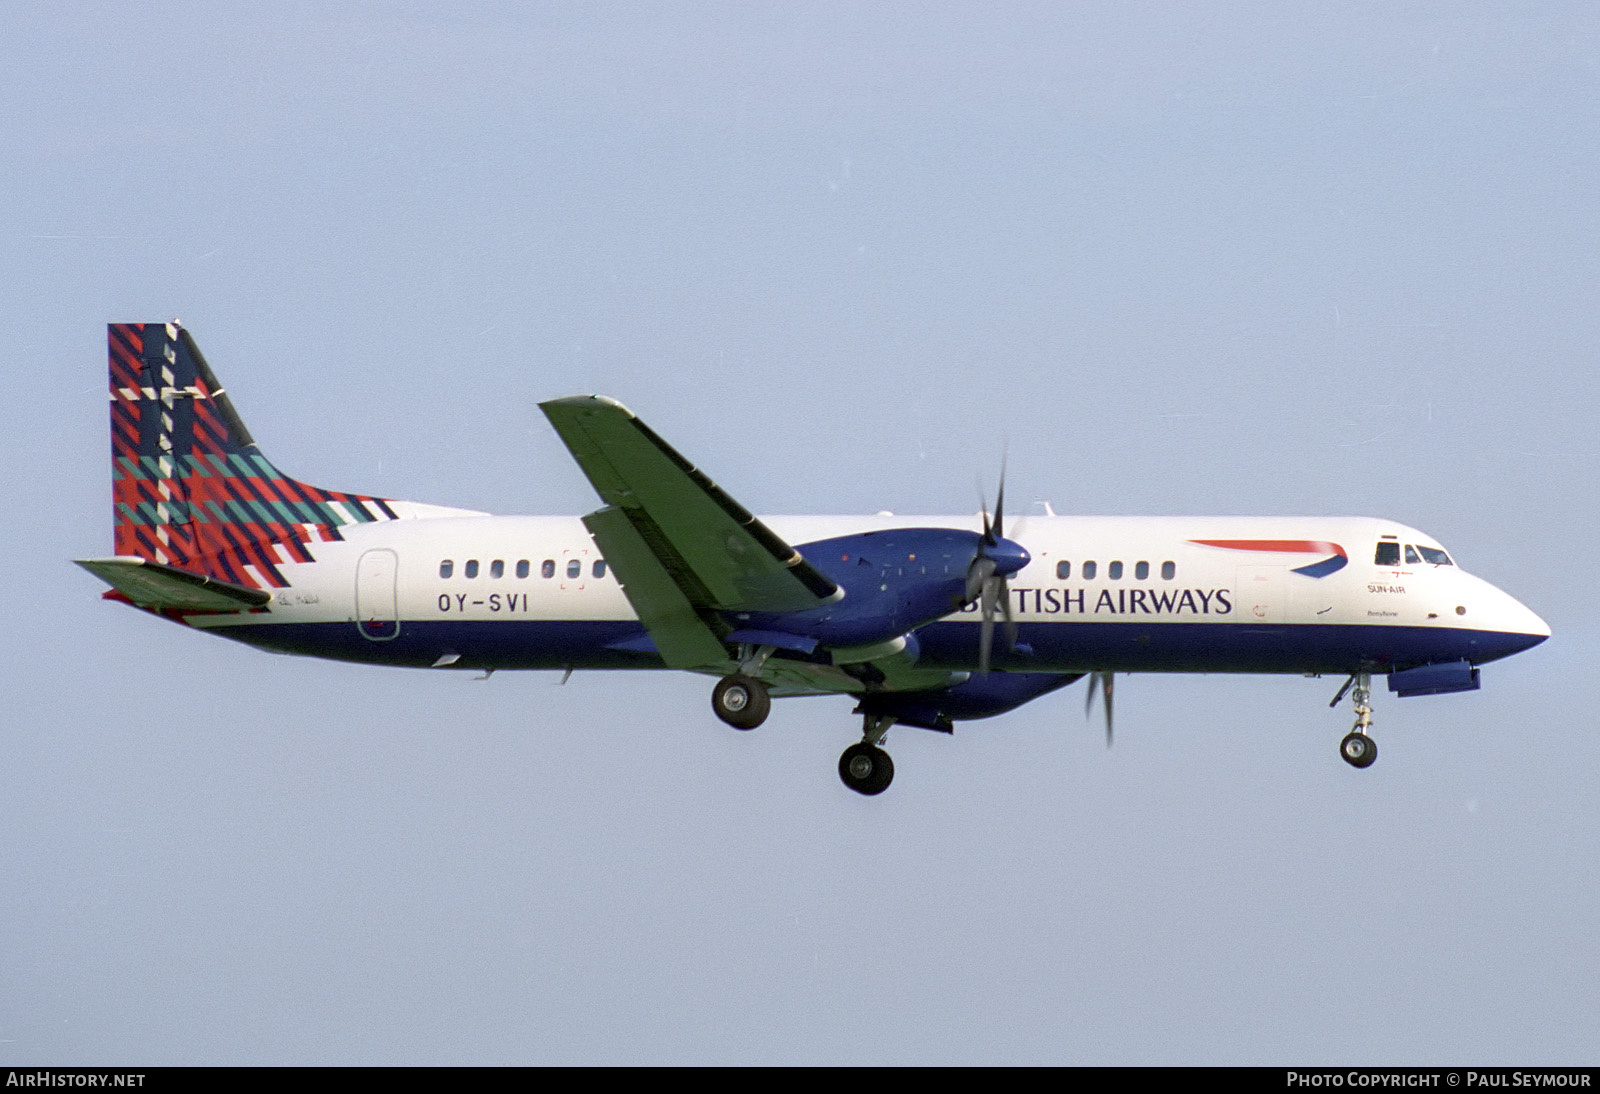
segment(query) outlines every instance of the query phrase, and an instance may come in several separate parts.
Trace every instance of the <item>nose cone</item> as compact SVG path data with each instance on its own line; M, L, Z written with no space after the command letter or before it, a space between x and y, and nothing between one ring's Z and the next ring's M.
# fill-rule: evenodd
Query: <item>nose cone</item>
M995 562L996 572L1005 577L1010 577L1026 566L1031 560L1031 556L1026 549L1014 541L999 537L993 546L986 548L985 554Z
M1546 641L1551 633L1546 625L1541 632L1528 631L1508 632L1498 632L1491 644L1493 658L1506 657L1532 648Z
M1513 598L1506 596L1515 607L1518 617L1515 621L1514 633L1521 636L1526 642L1519 648L1528 649L1542 643L1550 637L1552 632L1548 624L1534 612Z
M1497 596L1491 611L1491 625L1497 630L1510 634L1521 635L1531 639L1526 649L1550 637L1551 633L1549 625L1529 608L1502 590L1494 589Z
M1461 590L1460 603L1455 610L1463 625L1488 633L1480 643L1488 647L1485 660L1503 657L1532 648L1547 640L1551 634L1550 626L1533 611L1504 591L1480 579L1474 579Z

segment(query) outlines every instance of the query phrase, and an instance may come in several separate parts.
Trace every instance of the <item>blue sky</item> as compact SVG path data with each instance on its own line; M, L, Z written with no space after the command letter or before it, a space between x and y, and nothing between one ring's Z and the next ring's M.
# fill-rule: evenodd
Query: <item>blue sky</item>
M202 4L25 3L0 39L5 318L17 338L0 434L11 464L0 777L0 1063L1266 1063L1592 1062L1600 1023L1597 746L1586 682L1595 662L1596 272L1600 18L1589 5L818 5L262 4L237 13ZM1374 513L1421 527L1552 623L1550 643L1485 671L1480 693L1377 703L1381 762L1357 774L1336 757L1350 714L1326 708L1339 680L1138 676L1118 682L1118 747L1108 754L1076 687L953 736L894 731L895 787L874 800L844 790L833 764L859 730L844 699L782 702L759 732L736 735L711 716L706 680L665 674L498 675L490 681L275 658L99 602L99 584L66 561L109 549L104 323L176 317L189 325L267 453L293 475L333 488L507 512L583 513L594 498L535 407L540 399L590 390L619 397L756 512L968 512L1009 451L1009 495L1086 513Z

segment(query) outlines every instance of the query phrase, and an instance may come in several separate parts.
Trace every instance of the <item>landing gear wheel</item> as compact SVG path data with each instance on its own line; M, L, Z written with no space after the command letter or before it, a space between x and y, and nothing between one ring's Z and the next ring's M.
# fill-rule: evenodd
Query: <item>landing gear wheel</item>
M1340 752L1343 759L1354 767L1363 769L1375 763L1377 752L1375 741L1364 734L1357 732L1352 732L1341 741Z
M890 785L894 775L893 763L888 753L877 747L863 742L852 746L844 751L839 762L840 777L846 786L855 791L868 796L880 794Z
M718 717L729 725L741 730L751 730L762 724L770 711L770 695L764 684L752 678L736 674L721 679L715 687L712 696L712 706Z

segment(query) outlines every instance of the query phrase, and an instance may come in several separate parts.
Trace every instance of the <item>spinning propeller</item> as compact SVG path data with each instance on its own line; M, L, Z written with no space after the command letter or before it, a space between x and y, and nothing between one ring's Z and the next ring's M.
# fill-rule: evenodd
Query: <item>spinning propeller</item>
M981 616L979 672L985 674L989 671L997 606L1005 621L1007 648L1015 647L1017 630L1013 617L1007 579L1030 562L1029 553L1018 544L1003 537L1005 473L1003 461L994 519L991 524L985 500L983 511L983 530L978 552L969 567L965 590L968 603L979 602Z
M1021 545L1004 538L1005 461L1003 461L992 524L985 499L983 503L982 536L978 551L968 570L965 592L967 603L979 602L981 616L979 671L985 675L990 668L997 608L1005 623L1007 649L1015 648L1017 628L1012 612L1008 578L1023 568L1031 558ZM1085 714L1091 716L1097 695L1103 700L1106 745L1109 750L1113 743L1113 712L1114 672L1097 671L1088 674Z

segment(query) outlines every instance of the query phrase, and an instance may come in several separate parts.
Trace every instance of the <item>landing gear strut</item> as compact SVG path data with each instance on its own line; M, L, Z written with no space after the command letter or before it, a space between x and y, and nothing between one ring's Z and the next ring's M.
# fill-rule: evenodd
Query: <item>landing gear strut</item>
M729 725L741 730L751 730L762 724L770 711L771 699L766 686L758 680L738 674L722 678L715 687L712 696L712 706L718 717Z
M1370 672L1361 671L1353 674L1335 697L1332 705L1337 705L1349 691L1357 718L1352 730L1340 743L1340 754L1345 761L1360 770L1370 766L1376 761L1377 751L1376 744L1369 734L1371 725L1370 688Z
M845 785L858 793L869 796L880 794L890 785L894 774L893 762L889 754L879 747L879 743L893 723L893 717L869 714L865 716L863 740L845 750L839 761L839 774Z

